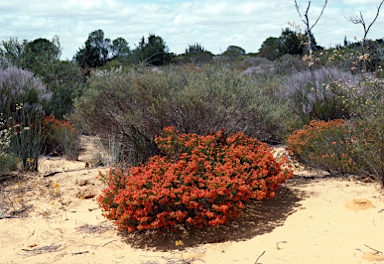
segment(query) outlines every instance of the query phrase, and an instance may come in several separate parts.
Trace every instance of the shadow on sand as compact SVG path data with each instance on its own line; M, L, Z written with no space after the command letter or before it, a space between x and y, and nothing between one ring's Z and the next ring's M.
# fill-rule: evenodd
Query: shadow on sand
M295 212L300 205L300 201L305 198L304 193L298 190L289 188L282 185L276 192L276 196L272 199L261 201L254 201L247 205L241 215L234 221L225 225L200 229L179 227L173 232L168 231L163 234L159 234L155 231L149 231L132 233L120 232L123 240L134 248L149 249L153 250L166 251L180 249L180 246L176 245L176 241L180 240L184 243L183 248L188 247L193 247L201 244L222 242L247 240L259 235L271 232L277 227L282 226L289 215Z

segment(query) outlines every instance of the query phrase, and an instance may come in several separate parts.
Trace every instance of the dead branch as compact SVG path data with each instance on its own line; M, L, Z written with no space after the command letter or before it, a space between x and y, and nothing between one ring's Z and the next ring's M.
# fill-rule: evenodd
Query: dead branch
M308 2L304 15L301 14L300 9L298 5L297 0L294 0L295 6L296 9L301 19L305 25L306 27L306 31L308 38L308 48L311 55L313 52L311 40L312 33L311 32L314 27L318 22L322 16L324 12L326 6L328 2L328 0L325 0L321 11L315 22L311 25L310 24L309 17L308 15L311 3L311 1L308 1Z
M61 172L55 171L57 172L52 172L43 176L44 178L53 176Z
M259 263L258 262L258 261L265 252L264 250L261 254L261 255L258 256L255 262L255 264Z
M374 251L376 252L373 254L377 254L382 253L384 252L375 249L365 244L363 245L370 249Z
M360 17L354 16L354 17L352 16L348 18L346 18L348 21L354 24L362 24L364 30L364 34L363 41L367 40L366 39L366 37L370 29L377 19L379 15L382 4L383 6L384 0L378 6L376 15L372 22L371 22L367 28L366 23L362 14L360 10L360 13L359 11Z
M78 255L82 254L89 253L89 251L83 251L79 252L75 252L71 254L73 255Z
M104 247L104 246L113 242L117 240L113 240L108 242L107 242L100 246L100 247Z

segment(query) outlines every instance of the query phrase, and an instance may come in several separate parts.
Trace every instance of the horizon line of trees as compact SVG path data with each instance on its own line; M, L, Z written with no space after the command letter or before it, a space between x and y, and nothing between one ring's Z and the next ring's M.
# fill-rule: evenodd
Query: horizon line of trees
M313 50L322 50L325 48L318 45L313 34L308 38L307 33L303 34L287 27L283 29L279 37L272 36L265 39L256 53L246 53L244 49L238 46L231 45L221 54L216 55L206 49L199 43L189 44L184 53L178 54L172 53L163 38L153 33L149 33L147 39L143 36L137 45L135 44L135 49L131 49L128 42L124 38L120 37L113 40L106 38L103 30L99 29L89 33L88 38L82 47L81 46L70 61L76 61L80 67L88 71L93 68L101 67L113 61L117 61L121 64L140 64L156 66L166 65L171 63L188 62L210 62L216 56L222 56L231 58L233 60L240 56L250 55L263 57L273 61L286 54L297 55L301 56L310 52L306 44L310 41ZM41 54L45 52L44 59L60 60L62 49L60 43L59 38L56 34L51 40L40 38L30 41L26 40L20 41L16 38L11 38L8 40L2 40L0 46L0 55L8 59L13 64L15 60L19 60L15 65L26 66L22 64L36 65L37 58L41 59ZM337 44L334 48L357 46L362 44L358 41L353 42L347 41L345 36L343 44ZM375 42L382 44L383 40L378 38ZM30 55L23 56L23 53ZM25 61L20 63L20 59Z

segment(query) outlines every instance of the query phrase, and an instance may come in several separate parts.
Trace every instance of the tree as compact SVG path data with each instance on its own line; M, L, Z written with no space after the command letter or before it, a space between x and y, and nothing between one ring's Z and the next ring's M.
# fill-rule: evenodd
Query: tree
M286 30L283 30L277 42L278 57L285 55L283 54L300 55L303 53L303 47L302 42L300 38L296 32L288 28L284 29Z
M238 58L240 56L244 56L246 53L244 49L238 46L230 45L222 55L228 58L233 61L234 60Z
M119 37L114 40L113 40L111 48L112 53L112 57L113 59L116 58L122 59L123 58L127 58L131 53L128 43L124 38L120 37Z
M100 29L90 33L84 47L79 50L76 54L74 58L79 64L82 68L102 66L106 64L110 50L111 44L111 39L104 39L104 32Z
M370 29L377 19L378 18L381 7L384 2L384 0L382 1L381 2L379 6L378 6L376 15L372 22L367 26L367 25L361 12L361 11L359 12L360 16L360 17L357 16L348 18L346 19L354 24L362 24L364 31L363 42L367 41L366 40L366 38Z
M263 57L269 60L273 61L277 59L279 54L278 46L279 38L275 37L269 37L263 42L259 50L259 56Z
M214 56L211 52L206 50L201 44L197 43L190 45L187 46L189 47L185 49L185 53L178 56L172 59L172 63L180 64L191 63L202 66L200 65L207 63L208 63L212 61Z
M0 48L2 59L8 61L10 64L19 68L33 72L35 76L39 77L43 82L47 88L52 94L52 99L44 105L47 114L51 114L60 119L65 115L72 111L73 99L80 94L85 83L85 79L78 64L74 61L60 62L61 48L59 39L56 35L51 41L41 38L35 40L30 42L26 40L21 42L16 39L11 39L6 41L2 41L2 48Z
M137 47L132 53L134 63L139 63L157 66L168 64L173 56L170 52L165 42L161 37L154 34L149 34L146 43L144 36L142 38Z
M308 36L313 36L312 31L312 30L316 24L317 24L321 17L328 2L328 0L325 0L324 4L320 13L318 17L315 22L311 25L309 20L309 16L308 13L310 8L311 2L312 1L308 1L308 2L304 15L301 14L297 1L298 0L294 0L295 6L298 13L306 28L305 31L306 35ZM312 54L316 47L312 42L312 38L310 37L308 39L308 41L307 46L310 54Z
M200 44L198 43L196 43L192 45L188 45L188 47L185 51L185 54L195 54L193 55L200 53L202 53L206 51L204 47Z
M79 49L74 58L79 64L83 69L95 68L97 67L104 66L107 62L116 58L127 58L130 54L130 49L127 41L123 38L119 37L112 41L108 38L105 38L103 30L99 29L90 33L84 47Z
M26 64L25 59L24 53L26 41L25 39L24 42L20 42L17 38L10 38L9 40L5 40L1 41L0 53L2 60L6 59L5 60L13 65L16 65L21 68L24 68Z

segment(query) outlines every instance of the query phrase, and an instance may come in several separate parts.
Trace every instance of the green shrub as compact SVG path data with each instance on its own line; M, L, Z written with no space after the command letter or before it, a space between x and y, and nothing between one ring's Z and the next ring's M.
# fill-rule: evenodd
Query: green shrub
M0 153L0 179L2 174L3 175L11 171L13 171L17 170L19 162L19 159L13 155L11 154Z
M374 175L384 184L384 92L383 88L384 80L376 77L371 74L364 74L361 81L354 85L349 85L349 83L340 83L340 86L345 87L348 91L347 95L343 98L345 103L351 110L351 118L347 123L349 131L354 137L354 143L355 149L359 162L364 167L365 171Z
M89 131L95 132L106 138L113 138L122 144L122 155L128 157L127 161L134 164L145 161L151 156L157 154L157 148L153 141L154 136L160 134L163 128L167 126L173 126L183 133L193 133L204 135L223 128L231 132L241 131L250 136L266 141L272 138L281 138L286 129L285 121L289 115L288 106L275 98L259 83L251 76L241 76L234 71L220 67L191 68L187 67L173 67L160 72L156 72L146 69L129 70L125 71L119 70L96 72L89 80L90 87L75 103L76 110L71 119Z
M305 126L301 129L296 131L288 138L287 142L290 152L296 157L298 161L310 166L331 172L342 173L342 174L355 172L358 167L356 161L356 154L354 149L354 145L351 140L343 119L338 119L326 122L313 120L310 124Z
M292 175L292 170L282 167L285 161L277 162L267 145L256 140L245 136L241 133L231 134L221 131L205 136L199 136L195 134L179 134L173 127L169 127L164 130L164 136L155 139L164 156L154 156L144 165L130 168L124 172L120 169L111 169L107 175L99 175L107 181L108 186L98 198L99 205L103 208L105 217L116 222L120 230L134 231L139 230L170 228L180 224L184 224L199 228L224 224L234 219L249 200L260 200L274 197L276 188Z
M276 74L284 76L285 75L289 75L294 74L298 72L309 70L308 63L301 59L301 57L288 54L285 54L276 61L275 62Z
M78 144L79 146L78 132L73 125L68 122L64 120L58 120L52 115L44 118L42 126L42 148L44 154L53 155L64 155L73 160L77 160L78 156L79 149Z

